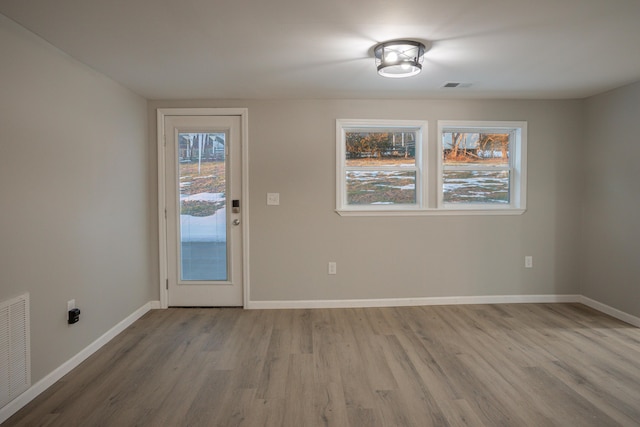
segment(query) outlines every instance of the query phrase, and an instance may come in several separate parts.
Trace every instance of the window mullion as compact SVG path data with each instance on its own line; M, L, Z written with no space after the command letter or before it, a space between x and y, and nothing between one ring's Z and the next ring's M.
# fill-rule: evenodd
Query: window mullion
M478 165L470 166L448 165L443 165L443 169L446 170L470 171L506 171L512 169L512 165L498 166L484 166Z
M408 167L391 167L387 166L385 167L381 166L377 167L372 167L350 166L345 166L343 169L346 171L417 171L420 169L414 166Z

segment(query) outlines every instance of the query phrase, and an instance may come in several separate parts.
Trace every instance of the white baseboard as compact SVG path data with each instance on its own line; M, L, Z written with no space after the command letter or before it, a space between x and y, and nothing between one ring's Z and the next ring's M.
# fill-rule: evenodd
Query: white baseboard
M640 328L640 318L627 313L617 309L584 296L580 296L579 302L596 310L609 315L615 318Z
M250 309L301 309L324 308L349 308L417 306L440 305L487 304L522 303L580 303L632 325L640 328L640 318L581 295L505 295L501 296L477 296L443 297L399 298L375 299L329 300L299 300L249 301L245 308Z
M442 297L399 298L371 299L331 300L304 300L256 301L249 301L246 307L248 309L289 309L312 308L346 308L379 307L421 306L434 305L490 304L517 303L571 303L580 301L580 295L504 295L500 296L476 296Z
M0 409L0 423L5 421L32 400L81 363L150 310L161 306L159 301L150 301L125 318L104 334L78 353L28 389L6 405Z

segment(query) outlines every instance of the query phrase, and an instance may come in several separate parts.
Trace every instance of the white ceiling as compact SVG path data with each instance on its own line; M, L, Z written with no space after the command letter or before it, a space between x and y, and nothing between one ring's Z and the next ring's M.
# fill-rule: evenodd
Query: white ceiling
M580 98L640 80L640 0L227 0L0 0L0 12L80 61L149 99L219 98L421 98L425 97L558 98ZM422 74L408 79L387 79L377 75L371 49L376 43L404 37L429 42L432 46L426 55ZM472 83L468 88L442 89L444 82Z

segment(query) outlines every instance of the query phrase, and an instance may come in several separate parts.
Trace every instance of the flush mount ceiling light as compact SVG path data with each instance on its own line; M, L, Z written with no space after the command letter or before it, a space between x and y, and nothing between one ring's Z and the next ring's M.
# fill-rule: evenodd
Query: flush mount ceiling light
M419 74L422 69L423 58L425 51L425 45L419 42L410 40L396 40L378 44L374 48L374 52L378 74L385 77L396 78L401 78L413 76Z

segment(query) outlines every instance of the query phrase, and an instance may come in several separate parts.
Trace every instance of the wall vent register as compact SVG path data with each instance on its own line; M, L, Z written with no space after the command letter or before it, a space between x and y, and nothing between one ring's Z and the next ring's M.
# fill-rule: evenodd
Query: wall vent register
M29 388L31 384L30 371L30 337L29 314L29 294L27 293L18 297L0 302L0 409Z

